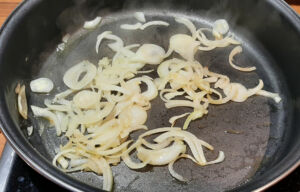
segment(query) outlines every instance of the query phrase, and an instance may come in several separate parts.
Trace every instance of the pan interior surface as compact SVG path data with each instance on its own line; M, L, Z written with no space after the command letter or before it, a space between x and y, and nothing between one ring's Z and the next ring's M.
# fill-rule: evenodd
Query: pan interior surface
M215 165L200 167L189 160L179 160L175 165L175 169L190 181L186 183L178 182L170 176L167 166L158 167L148 166L141 170L131 170L123 163L112 167L115 183L114 187L115 191L159 191L165 189L177 191L217 191L230 189L245 182L253 176L261 165L262 160L273 156L272 151L278 143L276 138L281 136L269 130L282 130L280 122L283 115L282 103L276 104L270 99L259 96L255 96L242 103L231 102L220 106L210 106L208 115L191 123L188 130L215 147L215 151L207 153L209 159L216 158L219 150L224 151L226 156L225 162ZM105 47L108 41L103 42L98 55L95 51L96 36L105 31L111 31L122 38L126 45L137 43L153 43L163 46L167 51L169 38L174 34L181 33L190 34L186 27L174 21L174 17L186 17L184 13L172 12L165 13L160 11L144 10L147 20L162 20L170 23L170 27L151 27L143 31L128 31L120 29L120 25L126 23L134 23L133 12L127 12L116 14L112 14L104 18L100 26L93 30L80 30L73 34L63 51L53 51L44 61L39 64L38 70L32 78L45 77L52 79L55 85L55 89L51 94L46 96L29 92L29 103L38 106L43 106L44 99L51 98L57 93L67 89L62 80L63 75L67 69L83 60L88 60L95 64L104 56L111 57L113 52ZM278 79L274 78L275 70L271 67L275 64L266 57L262 55L264 52L255 41L242 36L237 32L236 37L241 41L245 51L237 57L236 62L244 66L256 66L259 70L249 73L239 72L229 66L228 56L233 47L221 48L211 51L197 53L196 58L202 65L207 66L213 71L228 75L233 82L239 82L250 88L256 86L260 77L265 83L265 89L279 93L284 100L284 92L278 88ZM60 144L64 142L65 137L57 137L54 128L47 128L41 136L37 133L42 119L33 119L33 124L36 132L29 139L33 146L44 153L47 158L52 159ZM158 97L152 102L152 106L148 113L148 119L146 123L149 129L170 126L168 122L169 118L192 110L187 108L178 108L166 110L162 100ZM102 178L94 174L77 172L70 175L90 185L101 188L102 184ZM198 28L211 27L211 20L197 16L188 16ZM268 145L270 133L275 142ZM230 130L236 130L242 134L229 134ZM176 126L182 126L184 121L179 121ZM154 78L158 76L153 72L149 75ZM144 69L156 68L147 65ZM271 152L265 157L266 150ZM139 134L132 134L133 138Z
M273 180L289 168L299 157L295 151L299 145L297 138L300 134L298 127L299 106L292 106L292 99L300 99L300 92L297 85L299 68L296 62L300 60L300 33L288 19L269 1L225 1L213 0L194 1L190 0L150 1L122 1L98 0L50 1L37 0L26 2L9 22L0 37L0 85L4 93L0 94L0 107L2 129L19 154L35 169L52 180L72 190L71 186L84 191L95 190L102 187L102 177L91 173L76 172L67 175L52 167L51 162L60 145L67 140L63 137L57 137L54 128L46 128L40 137L39 131L41 123L48 127L47 121L34 118L31 111L29 111L30 120L25 121L17 114L15 88L18 82L24 83L28 89L30 81L39 77L49 77L56 85L50 95L34 94L27 89L28 104L42 107L45 99L67 89L62 80L64 74L67 69L81 61L86 59L95 64L104 56L112 57L113 52L105 47L108 41L104 41L100 48L100 53L96 55L95 46L97 36L104 31L111 31L122 38L126 45L137 43L153 43L161 46L167 51L169 38L174 34L180 33L189 34L188 28L175 22L174 17L185 17L191 20L197 28L210 27L216 19L224 18L228 21L231 31L242 44L243 52L234 58L238 66L255 66L258 70L248 73L240 72L230 67L228 60L229 53L235 46L220 48L207 52L198 52L195 57L203 66L207 66L211 71L228 75L232 82L242 83L248 88L255 87L261 78L264 82L264 89L279 94L283 100L278 104L269 98L254 96L242 103L230 102L220 106L210 105L208 115L191 123L188 130L215 147L214 151L205 151L209 161L217 157L219 150L224 151L226 159L219 164L201 167L188 160L182 159L176 162L174 166L175 170L189 180L187 183L181 183L172 178L166 166L149 166L140 170L131 170L123 163L112 167L114 178L114 191L221 191L228 190L251 191ZM163 102L158 98L151 102L152 108L148 112L147 127L151 129L170 125L168 121L170 117L192 110L187 108L177 108L166 110ZM133 15L134 11L144 11L147 21L158 20L167 21L171 26L150 27L142 31L128 31L120 29L120 24L137 22ZM85 30L81 28L84 21L99 15L104 17L101 23L95 30ZM56 51L56 47L67 32L71 36L63 51ZM28 137L26 128L33 125L34 133ZM241 134L229 134L230 130L237 130ZM154 72L148 75L154 78L158 75ZM141 132L130 135L135 139ZM180 121L175 125L182 126L184 121ZM152 69L150 65L143 69ZM281 171L276 172L275 168ZM267 15L265 10L269 10Z

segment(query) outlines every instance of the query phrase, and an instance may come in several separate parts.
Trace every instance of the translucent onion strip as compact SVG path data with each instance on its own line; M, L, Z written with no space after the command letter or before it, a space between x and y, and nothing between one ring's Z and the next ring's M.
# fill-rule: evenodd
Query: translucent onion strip
M52 81L48 78L39 78L37 79L36 79L30 82L30 87L32 92L41 93L48 93L53 89L54 85Z
M259 95L272 98L276 103L279 103L281 100L281 96L280 98L279 94L270 92L263 90L259 90L259 91L255 93L258 95Z
M143 23L146 22L145 16L143 12L135 12L134 15L135 18L139 21Z
M144 24L139 28L142 30L143 30L151 26L156 26L154 25L163 26L169 26L169 23L162 21L151 21L149 22L148 22Z
M129 30L136 30L141 29L139 30L144 30L149 27L152 26L169 26L169 23L162 21L151 21L143 24L139 23L133 24L123 24L119 27L122 29Z
M188 28L191 33L193 38L195 39L196 37L197 32L196 32L197 30L194 24L189 20L183 17L176 17L175 20L177 22L183 24Z
M181 156L178 156L176 159L169 163L168 168L171 175L176 179L183 182L187 182L188 180L179 174L174 170L173 165L177 160L181 158Z
M97 17L94 19L90 21L86 21L84 24L83 28L88 29L93 29L94 28L101 22L102 18L98 16L99 17Z
M15 90L18 95L17 94L17 99L18 111L21 116L25 119L29 118L28 117L28 110L26 94L25 85L20 86L20 84L18 84L17 88L15 89L17 90Z
M138 23L134 24L123 24L119 27L122 29L127 30L136 30L141 28L142 26L142 24L141 23Z
M85 60L81 62L67 70L63 78L64 83L70 88L74 90L78 90L83 88L84 87L92 81L96 75L96 71L97 71L96 67L93 64L86 60ZM81 79L79 79L82 74L84 74L84 77L81 77Z
M33 111L34 116L38 117L42 117L47 119L54 124L54 125L56 129L57 136L60 136L61 134L61 130L59 121L56 116L55 114L44 108L42 108L35 106L31 105L32 113Z
M256 70L256 67L240 67L234 64L233 61L233 57L238 54L242 52L242 47L240 46L238 46L234 48L231 52L229 56L229 62L232 67L240 71L247 72L253 71Z

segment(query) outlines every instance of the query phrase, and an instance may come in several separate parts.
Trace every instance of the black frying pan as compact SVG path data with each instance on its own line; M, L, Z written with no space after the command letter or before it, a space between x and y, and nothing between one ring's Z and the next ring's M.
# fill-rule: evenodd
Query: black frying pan
M47 129L40 137L36 128L32 137L27 136L26 127L32 124L37 128L38 124L37 120L25 121L17 114L15 89L18 82L28 84L32 79L42 76L48 77L54 81L55 87L54 93L65 89L61 79L65 70L79 61L86 59L96 63L102 56L112 54L103 48L100 55L96 54L94 48L97 34L109 29L124 39L126 43L157 43L167 49L169 36L176 33L187 33L187 29L175 23L173 16L184 16L189 18L199 27L209 26L215 19L224 18L228 20L232 31L241 42L244 48L243 54L238 57L239 63L249 66L255 65L258 71L251 73L240 73L230 68L227 62L228 55L232 47L197 54L196 58L211 70L226 74L234 81L242 83L248 87L252 87L257 84L259 77L266 83L264 89L279 93L283 101L278 104L271 100L260 96L251 97L244 103L230 103L220 106L210 106L208 116L191 123L190 131L216 147L216 151L221 150L226 153L226 159L222 164L200 167L187 160L181 160L175 164L175 169L190 180L187 184L180 183L170 176L166 167L149 167L135 171L129 169L123 163L113 168L115 186L114 191L218 191L231 190L238 191L263 190L277 182L297 167L300 161L299 97L300 93L299 83L300 59L300 18L281 0L250 0L246 1L234 0L153 0L149 1L135 0L128 1L96 0L65 0L61 1L41 0L27 0L21 4L9 18L1 30L0 39L0 115L1 127L8 140L20 156L34 169L54 182L74 191L93 191L102 187L101 177L88 173L75 173L67 175L52 166L51 161L55 153L55 149L61 142L61 138L56 138L54 129ZM144 31L132 32L120 30L119 24L129 22L134 23L133 14L137 10L144 11L148 20L159 19L167 21L171 24L168 28L152 27ZM160 100L156 99L152 104L147 123L149 129L168 125L169 117L183 112L176 109L167 111ZM99 15L105 18L100 27L91 31L80 29L84 21ZM56 52L55 48L65 33L73 34L69 43L64 52ZM45 96L33 94L27 91L28 101L41 106ZM225 133L226 130L238 130L243 133L238 135ZM211 152L207 154L209 158L214 158L218 152ZM155 77L156 73L150 74Z

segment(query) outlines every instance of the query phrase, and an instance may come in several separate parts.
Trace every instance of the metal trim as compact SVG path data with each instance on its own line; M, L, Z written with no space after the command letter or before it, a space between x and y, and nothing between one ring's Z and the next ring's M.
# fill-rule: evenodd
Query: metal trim
M5 191L7 185L9 180L8 179L11 170L13 166L13 164L17 155L13 149L10 145L6 143L5 147L2 153L2 155L0 161L0 171L1 175L0 184L0 190L1 192Z

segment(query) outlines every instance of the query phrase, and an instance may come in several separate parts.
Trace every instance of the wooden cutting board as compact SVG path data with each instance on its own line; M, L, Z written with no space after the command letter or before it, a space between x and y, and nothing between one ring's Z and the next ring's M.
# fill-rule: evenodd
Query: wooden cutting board
M5 20L9 15L22 0L0 0L0 25L1 27ZM287 0L287 1L300 15L300 1L298 0ZM0 133L0 157L2 152L2 151L4 147L6 141L5 138L1 132Z

